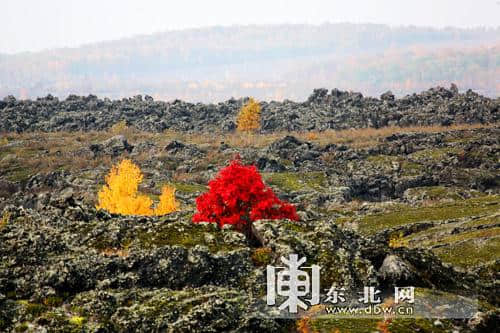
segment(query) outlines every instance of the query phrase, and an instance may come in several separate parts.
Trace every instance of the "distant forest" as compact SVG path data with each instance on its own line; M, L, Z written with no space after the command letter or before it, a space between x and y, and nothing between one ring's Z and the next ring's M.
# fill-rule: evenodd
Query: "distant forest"
M147 94L162 100L181 99L194 102L213 102L225 100L231 97L250 96L265 100L304 100L314 88L320 87L359 91L366 95L377 96L390 89L397 95L404 95L439 85L448 86L453 82L462 90L470 88L484 95L496 97L500 94L500 29L477 28L473 29L405 27L394 27L370 24L324 24L320 25L284 25L216 27L167 32L70 48L12 55L0 55L0 98L10 94L20 98L33 98L50 94L64 98L70 94L93 94L103 97L118 98L140 94Z

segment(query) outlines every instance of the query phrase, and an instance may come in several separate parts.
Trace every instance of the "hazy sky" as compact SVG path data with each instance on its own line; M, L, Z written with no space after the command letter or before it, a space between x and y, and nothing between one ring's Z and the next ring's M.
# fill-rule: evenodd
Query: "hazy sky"
M13 53L25 51L34 51L56 47L77 46L86 43L152 33L166 30L218 25L286 23L360 22L381 23L395 25L412 25L441 27L448 26L464 27L479 26L498 27L500 19L500 0L291 0L254 0L250 1L232 0L182 0L176 1L156 0L0 0L0 53Z

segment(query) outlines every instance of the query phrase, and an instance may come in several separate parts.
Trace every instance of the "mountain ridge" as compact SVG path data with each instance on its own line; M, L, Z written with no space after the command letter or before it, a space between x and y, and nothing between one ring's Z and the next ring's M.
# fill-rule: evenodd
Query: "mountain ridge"
M89 45L78 48L57 49L36 53L0 56L0 96L11 95L24 98L48 95L63 96L71 94L93 94L104 97L119 98L144 93L159 99L179 98L190 101L214 102L236 96L253 96L262 100L304 99L313 88L325 85L342 89L360 91L375 96L391 89L397 96L438 85L449 85L452 81L465 89L473 89L490 96L498 96L500 89L495 83L495 78L500 70L500 53L491 48L500 45L500 29L477 28L473 29L439 29L412 27L394 27L372 24L326 24L322 25L235 26L173 31ZM396 64L407 64L414 71L402 70ZM378 61L376 71L368 65ZM303 68L312 68L303 74ZM349 68L349 72L338 69Z

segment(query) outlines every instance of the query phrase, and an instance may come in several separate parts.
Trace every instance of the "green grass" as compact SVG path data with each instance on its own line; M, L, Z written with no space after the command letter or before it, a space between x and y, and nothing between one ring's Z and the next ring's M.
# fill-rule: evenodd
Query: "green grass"
M9 172L8 176L6 177L8 181L15 182L20 182L28 180L34 173L34 171L26 168L18 167L10 171Z
M425 319L421 318L413 319L406 319L398 318L389 324L388 328L390 332L407 333L412 333L416 332L425 333L439 333L452 332L454 328L453 321L444 319L440 320L443 326L436 326L432 323L434 323L435 319Z
M415 162L409 161L402 157L397 156L385 155L373 155L375 156L370 156L366 159L369 163L382 168L388 169L392 169L394 163L399 163L402 175L407 176L412 176L420 174L424 170L423 166Z
M161 222L150 225L146 228L137 228L123 236L118 244L110 238L109 234L105 233L89 240L88 246L100 251L111 249L119 250L150 249L168 246L182 246L188 248L192 248L198 245L205 246L213 253L230 251L240 249L245 247L244 240L241 244L233 242L227 242L224 240L225 232L217 228L216 224L211 224L207 226L194 223L185 224L180 227L178 223L165 222ZM87 235L96 225L89 227L87 226L81 229L80 233Z
M267 248L263 247L265 248L258 248L253 251L252 256L252 262L257 266L264 266L270 264L272 260L272 250L271 248Z
M462 227L466 227L485 226L500 223L500 212L497 213L492 215L486 216L481 217L460 225Z
M4 148L0 146L0 161L6 156L13 153L13 150L9 148Z
M459 194L460 190L459 188L440 186L428 186L426 187L417 187L409 189L408 192L410 196L414 196L425 199L432 200L442 200L446 199L457 200L461 200L464 198ZM468 193L471 197L476 197L482 194L477 191L470 191L469 189Z
M499 223L499 218L498 214L493 213L493 215L484 216L464 223L460 221L453 223L442 224L405 237L409 242L412 247L432 248L432 251L444 261L459 267L468 268L493 261L499 258L500 248L500 227L492 226ZM457 228L474 228L479 226L484 226L484 228L478 229L464 230L456 233Z
M152 248L156 247L180 245L189 248L195 247L197 245L203 245L208 247L210 251L215 253L219 251L229 251L242 248L236 245L224 243L223 232L215 227L215 225L208 228L204 226L192 223L179 228L178 225L173 225L169 223L163 223L154 228L153 233L146 230L140 231L133 235L129 240L131 246L137 242L141 248ZM208 234L213 236L213 241L207 241Z
M437 254L443 261L466 269L471 267L498 259L500 251L500 239L498 236L494 238L484 239L469 239L446 246L434 249L433 252Z
M455 228L461 228L466 229L481 226L487 227L487 226L499 223L499 215L494 214L477 218L467 222L461 222L442 224L417 232L404 238L410 242L415 243L414 246L422 246L423 244L432 245L440 244L445 242L447 235L451 235ZM487 237L487 231L492 229L487 229L479 230L478 236L485 233ZM474 231L470 232L464 232L461 234L474 234ZM432 239L436 239L433 242Z
M333 333L337 330L341 333L348 332L352 333L356 333L377 332L376 328L377 324L380 320L376 319L358 319L354 318L344 319L337 319L330 317L325 316L313 319L311 323L311 328L316 332L324 332Z
M435 160L433 161L441 160L448 156L449 155L454 155L458 154L461 150L460 148L456 147L441 147L443 148L427 149L421 150L413 153L409 155L411 158L419 160L422 159L426 159Z
M421 242L420 246L425 247L431 247L436 245L454 243L471 240L485 238L491 238L500 237L500 227L494 227L496 228L491 228L475 230L466 232L439 237L439 239L435 239L428 241Z
M181 226L177 223L165 222L159 222L144 228L138 228L124 235L119 244L110 239L109 235L105 233L89 240L89 246L98 250L104 250L112 248L125 249L132 249L136 247L143 249L149 249L158 247L179 245L189 248L195 247L197 245L207 246L210 251L215 253L219 251L230 251L244 247L233 243L228 243L224 241L224 231L220 230L214 223L207 226L194 223L186 223ZM85 235L90 234L97 224L91 225L87 224L78 232ZM191 219L191 215L187 215L186 219Z
M177 191L185 193L194 193L205 192L207 189L207 187L203 185L197 184L192 184L177 182L170 182L172 183L168 183L168 185L175 187Z
M305 173L287 172L281 173L263 173L263 179L267 184L277 186L281 190L288 192L298 191L305 190L312 190L322 191L328 186L327 179L325 173L321 172L309 172Z
M338 330L337 332L342 333L346 332L355 333L380 332L377 325L381 320L379 319L358 319L354 318L342 319L336 319L331 316L329 317L325 316L323 317L319 317L312 320L311 327L315 332L326 333L334 333ZM396 318L388 326L389 332L406 333L412 333L416 332L425 333L443 333L450 332L454 327L452 320L441 320L443 327L437 327L433 325L434 319L413 318L409 319Z
M364 234L373 234L386 229L412 223L427 221L436 221L489 213L493 213L500 210L500 195L491 195L457 201L450 203L441 203L433 206L423 207L395 206L396 209L388 212L364 216L359 219L359 231ZM355 218L343 218L341 222L351 221Z
M310 228L303 223L299 222L289 221L282 221L284 222L280 222L283 227L288 230L297 233L303 233L311 231L311 228Z

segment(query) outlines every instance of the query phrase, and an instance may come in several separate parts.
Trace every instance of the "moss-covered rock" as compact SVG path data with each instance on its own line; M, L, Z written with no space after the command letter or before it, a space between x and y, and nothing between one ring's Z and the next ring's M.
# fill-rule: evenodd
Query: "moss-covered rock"
M322 172L311 172L303 173L285 172L280 173L271 173L263 174L263 177L266 183L273 185L277 187L281 190L286 192L295 191L303 191L310 190L323 191L328 185L326 175Z
M125 155L140 165L147 179L140 191L155 195L164 183L174 185L183 210L161 217L122 216L95 210L95 195L110 166L123 157L103 150L97 159L88 147L111 136L103 133L12 134L8 145L0 147L0 216L11 215L0 227L0 331L54 332L199 331L287 332L297 328L324 331L379 331L386 329L394 332L484 331L493 320L498 303L498 242L499 238L498 127L438 133L417 132L376 135L367 139L350 137L335 140L333 133L319 133L313 144L290 136L279 139L274 135L255 135L242 144L237 136L228 135L222 144L218 135L203 137L195 133L153 135L137 131L126 134L134 149ZM297 321L275 318L254 303L265 306L267 265L282 266L281 258L292 254L307 258L306 266L319 265L322 294L334 284L354 291L366 285L380 286L385 294L390 292L397 280L408 280L417 287L475 297L480 301L480 313L469 321L399 320L388 322L310 316L309 320ZM263 178L282 199L295 204L302 222L265 220L254 222L251 238L229 228L221 230L214 224L192 224L194 200L221 166L238 152L245 163L255 163L265 171ZM392 236L400 237L391 243Z
M496 212L500 207L500 195L489 195L463 200L459 200L448 203L439 203L435 205L421 207L397 206L392 209L385 212L367 215L361 217L343 218L344 222L356 220L359 226L359 230L365 234L372 234L385 229L406 224L430 221L437 221Z

